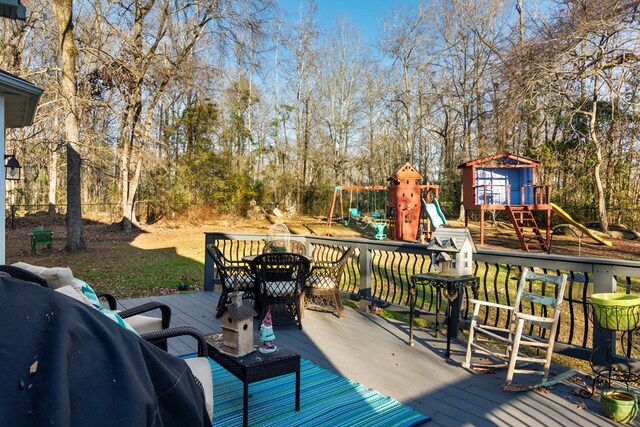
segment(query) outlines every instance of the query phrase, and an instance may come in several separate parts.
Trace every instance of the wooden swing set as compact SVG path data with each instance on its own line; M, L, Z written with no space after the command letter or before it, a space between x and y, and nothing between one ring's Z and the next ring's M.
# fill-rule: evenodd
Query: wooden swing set
M353 191L360 192L358 191L381 190L388 191L388 186L336 186L335 189L330 210L328 217L328 225L332 224L339 195L340 219L349 221L352 218L364 218L359 208L359 204L358 195L356 195L356 205L354 208L353 197ZM384 213L386 209L378 210L376 205L377 201L377 196L374 202L374 208L370 215L373 219L380 219L384 218ZM350 191L348 213L345 217L344 208L343 191L345 190Z

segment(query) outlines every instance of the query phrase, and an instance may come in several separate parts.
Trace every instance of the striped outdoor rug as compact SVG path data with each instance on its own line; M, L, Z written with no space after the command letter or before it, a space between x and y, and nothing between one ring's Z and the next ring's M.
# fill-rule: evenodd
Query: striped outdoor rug
M382 427L395 426L416 426L429 420L428 416L423 415L393 399L333 373L314 364L307 360L301 359L301 372L300 411L295 412L295 373L255 383L249 385L249 426L378 426ZM213 426L242 426L243 383L211 360L214 385L214 409Z

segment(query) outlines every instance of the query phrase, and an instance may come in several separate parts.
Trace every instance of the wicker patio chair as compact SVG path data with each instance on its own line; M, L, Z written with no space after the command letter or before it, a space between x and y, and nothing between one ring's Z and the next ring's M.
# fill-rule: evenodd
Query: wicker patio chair
M251 273L249 266L245 261L234 261L225 257L221 250L216 247L215 244L209 244L206 248L207 252L213 261L221 283L221 295L216 308L216 318L221 317L227 304L231 303L231 293L236 289L243 292L243 299L249 299L253 300L255 306L255 288L256 290L255 280Z
M310 262L308 258L300 254L288 253L267 253L256 256L251 263L251 269L256 278L260 291L260 306L261 320L270 308L274 325L287 325L297 323L302 330L302 322L301 318L302 310L301 301L304 286L310 270Z
M504 366L508 368L504 389L515 391L529 389L529 385L512 385L514 374L542 374L541 384L547 381L554 347L567 278L566 273L560 276L537 273L524 269L520 276L514 306L508 306L486 301L470 299L470 303L475 305L470 326L467 350L463 368ZM507 328L478 323L480 307L508 310L512 313ZM471 362L473 350L488 356L496 362L491 364ZM520 349L528 347L536 351L536 356L520 354ZM516 365L520 362L542 365L542 370ZM544 350L544 357L537 356L540 350Z
M343 271L348 260L352 256L355 251L355 247L349 247L337 261L329 262L314 262L313 266L305 286L303 302L303 310L309 308L333 312L340 318L342 317L343 307L340 295L340 283Z

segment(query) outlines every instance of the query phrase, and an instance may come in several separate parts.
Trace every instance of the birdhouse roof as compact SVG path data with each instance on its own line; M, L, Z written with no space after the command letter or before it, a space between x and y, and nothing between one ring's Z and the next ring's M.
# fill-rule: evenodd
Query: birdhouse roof
M464 244L468 241L471 246L472 252L478 252L468 229L464 228L452 228L440 227L434 231L432 238L428 244L427 249L440 252L448 252L459 253L463 248Z
M238 306L233 304L227 304L226 309L234 320L239 321L249 318L253 318L257 314L251 303L245 299L242 304Z
M407 162L399 168L389 179L396 179L400 178L409 179L421 179L424 177L408 162Z

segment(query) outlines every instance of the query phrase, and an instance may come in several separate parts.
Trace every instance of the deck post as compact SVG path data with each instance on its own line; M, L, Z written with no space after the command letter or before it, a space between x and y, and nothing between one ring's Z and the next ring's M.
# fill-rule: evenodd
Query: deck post
M362 311L367 311L367 301L371 299L372 295L371 290L371 272L372 256L367 243L358 245L360 250L359 261L360 276L359 291L359 309Z
M608 330L600 330L594 325L592 332L594 352L592 356L592 361L594 366L606 366L608 360L612 360L615 355L615 345L609 345L609 343L615 344L615 332ZM593 285L594 283L593 293L605 293L616 292L617 288L617 282L614 276L614 266L610 265L594 265L593 274Z
M213 261L205 248L204 266L204 272L203 285L204 291L214 291L214 266ZM205 247L206 248L208 244L214 244L216 240L213 234L209 233L205 233Z

